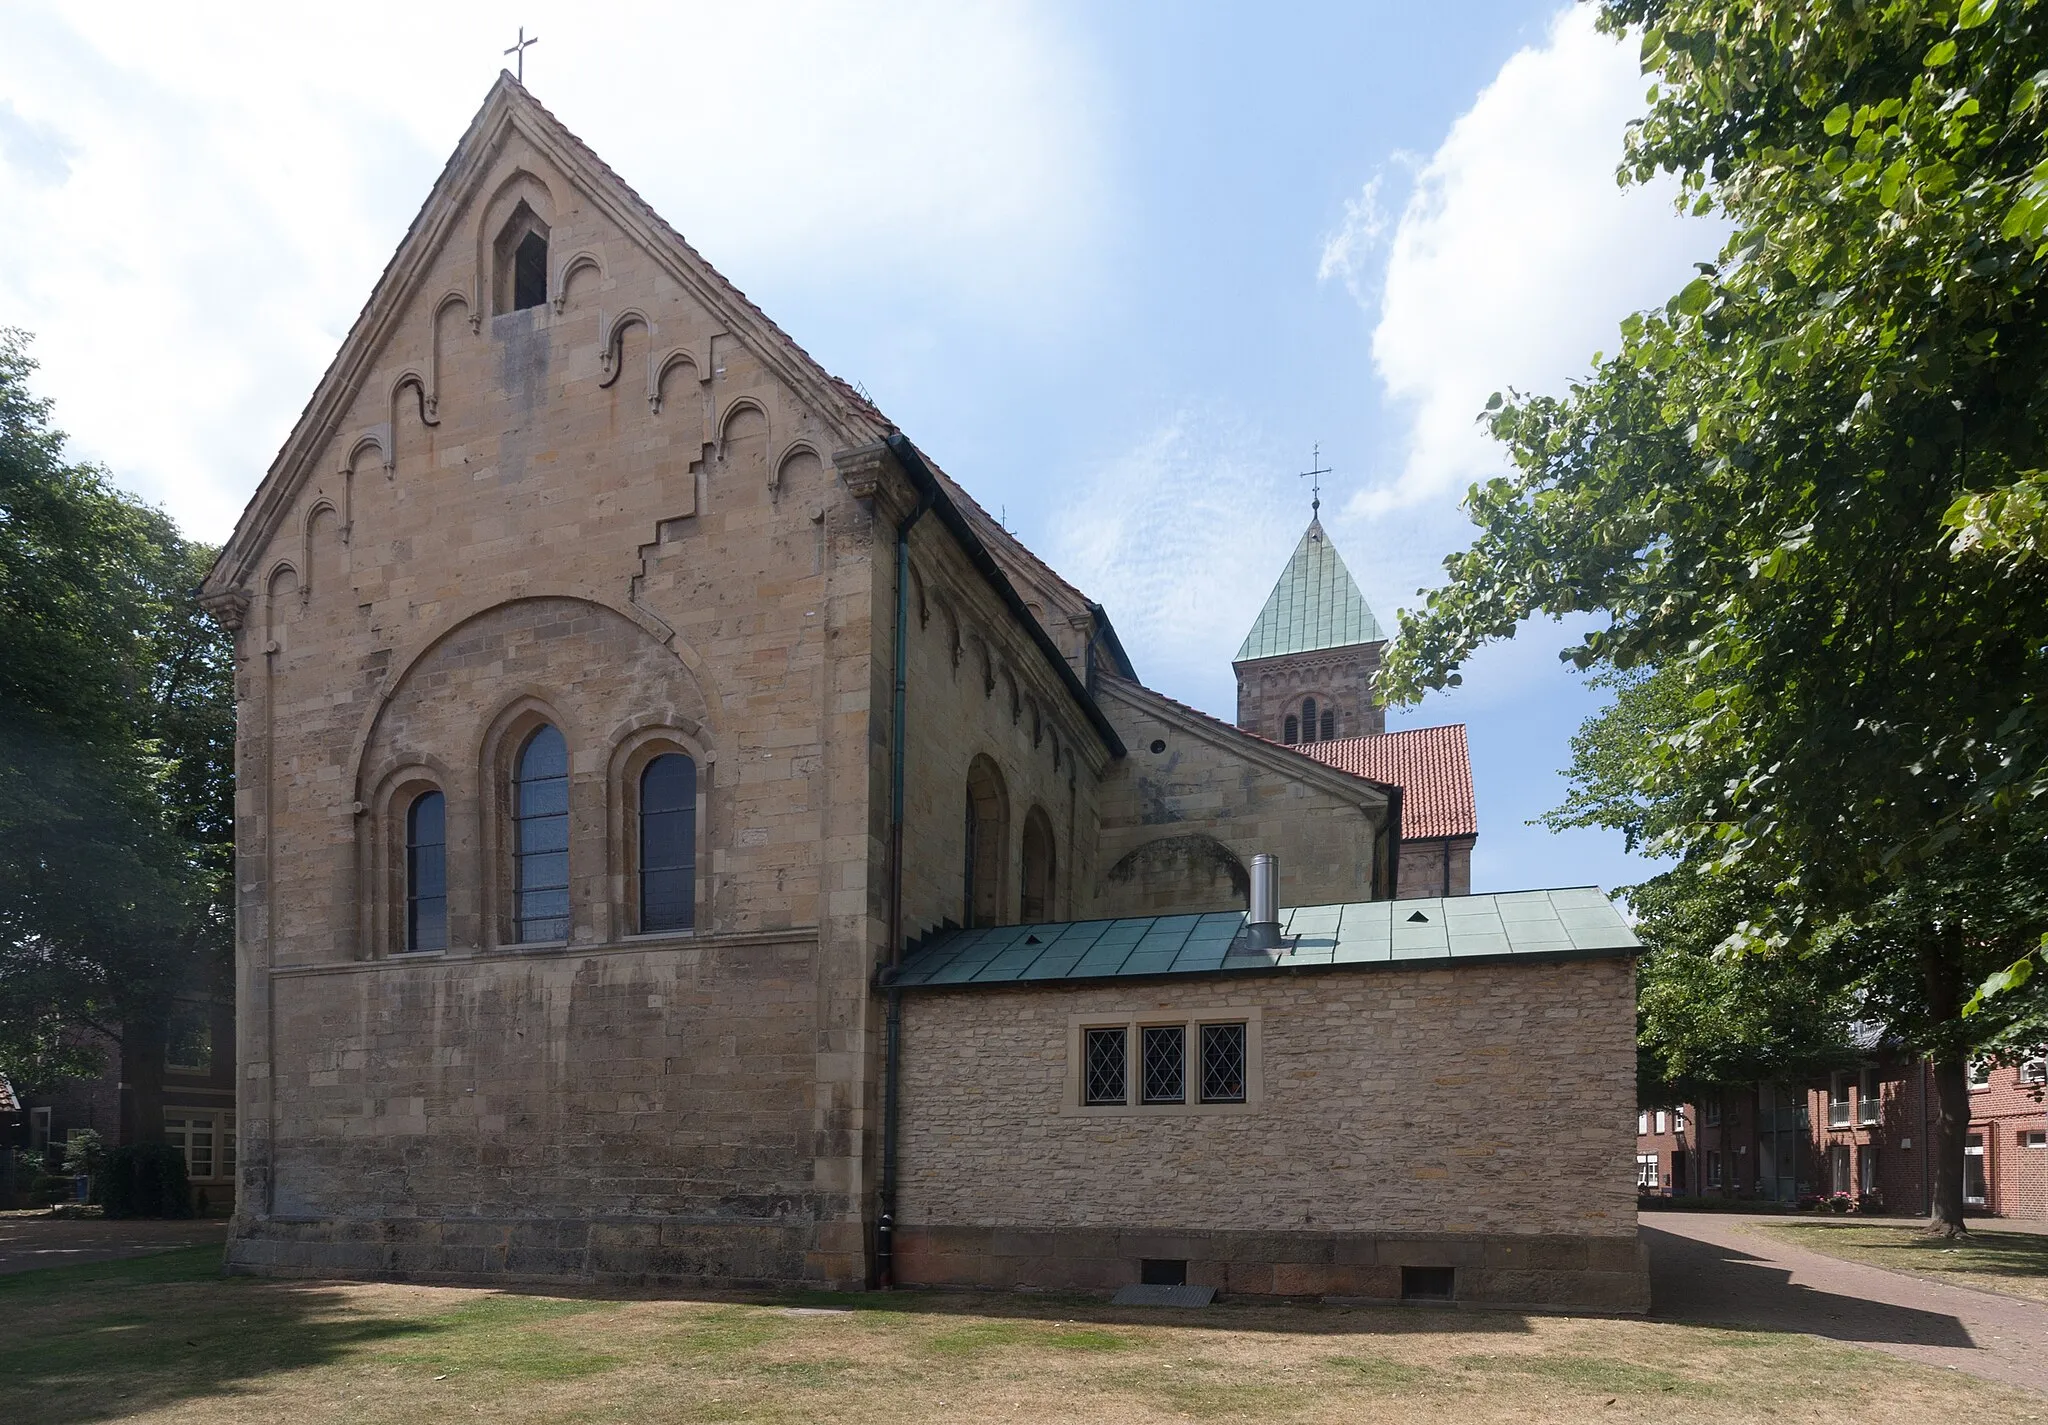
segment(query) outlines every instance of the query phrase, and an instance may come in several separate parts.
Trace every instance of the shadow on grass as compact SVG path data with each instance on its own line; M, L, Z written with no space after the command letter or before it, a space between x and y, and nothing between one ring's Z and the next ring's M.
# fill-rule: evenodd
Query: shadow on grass
M1987 1276L2048 1281L2048 1235L1973 1227L1966 1236L1954 1239L1931 1236L1918 1229L1848 1222L1771 1224L1784 1240L1821 1252L1844 1250L1867 1253L1873 1264L1907 1270L1938 1273L1959 1271ZM1840 1237L1839 1247L1827 1238Z
M264 1376L342 1362L399 1341L410 1348L375 1352L381 1361L422 1370L483 1369L530 1381L572 1378L608 1368L613 1360L557 1341L535 1326L552 1318L600 1309L596 1303L488 1296L431 1315L401 1318L364 1314L336 1286L221 1278L221 1250L197 1246L144 1258L38 1270L0 1277L0 1421L60 1425L109 1420L194 1399L236 1395Z

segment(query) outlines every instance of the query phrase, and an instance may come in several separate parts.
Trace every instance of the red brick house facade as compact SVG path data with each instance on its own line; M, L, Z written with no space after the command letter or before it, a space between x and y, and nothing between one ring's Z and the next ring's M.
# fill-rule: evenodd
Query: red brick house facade
M1638 1191L1645 1196L1698 1196L1795 1202L1802 1198L1844 1196L1908 1216L1929 1210L1925 1152L1932 1129L1932 1086L1925 1062L1878 1059L1806 1086L1758 1085L1729 1087L1715 1100L1638 1110ZM1971 1116L1965 1139L1966 1210L1983 1215L2048 1220L2048 1056L2013 1066L1976 1065L1971 1076Z

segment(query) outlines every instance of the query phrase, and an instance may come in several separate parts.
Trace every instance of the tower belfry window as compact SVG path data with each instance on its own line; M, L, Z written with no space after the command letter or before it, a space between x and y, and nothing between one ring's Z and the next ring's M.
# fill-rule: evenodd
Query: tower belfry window
M522 310L543 305L547 299L548 242L540 233L530 231L519 242L514 255L513 292L513 310Z

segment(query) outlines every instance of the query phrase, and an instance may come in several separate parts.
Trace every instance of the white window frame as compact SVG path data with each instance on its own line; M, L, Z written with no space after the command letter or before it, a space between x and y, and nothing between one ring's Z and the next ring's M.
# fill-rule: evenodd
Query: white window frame
M2033 1129L2035 1130L2022 1130L2019 1135L2021 1148L2037 1150L2048 1149L2048 1130Z
M1877 1065L1865 1065L1860 1072L1858 1091L1857 1122L1865 1127L1879 1124L1881 1117L1882 1093L1879 1071Z
M1669 1131L1669 1118L1667 1110L1659 1108L1654 1114L1655 1132L1660 1135Z
M2048 1056L2038 1056L2023 1061L2019 1067L2019 1083L2023 1086L2034 1087L2048 1084Z
M1065 1076L1059 1116L1087 1118L1129 1116L1166 1117L1243 1114L1258 1111L1264 1099L1261 1010L1259 1006L1220 1006L1195 1009L1072 1015L1068 1016ZM1200 1027L1207 1024L1244 1024L1245 1028L1245 1099L1241 1102L1204 1102L1200 1095ZM1181 1027L1185 1035L1184 1099L1178 1103L1142 1103L1142 1032L1145 1028ZM1095 1105L1083 1102L1086 1030L1122 1027L1125 1031L1126 1102Z
M1854 1116L1850 1096L1850 1081L1848 1071L1838 1070L1831 1073L1827 1104L1827 1126L1832 1129L1851 1127Z
M1662 1185L1659 1173L1659 1155L1652 1153L1647 1154L1639 1153L1637 1157L1637 1186L1639 1191L1645 1189L1655 1190L1660 1189Z
M189 1181L195 1184L208 1185L234 1181L236 1169L236 1114L229 1110L169 1108L164 1119L166 1141L178 1148L185 1162ZM203 1174L194 1171L193 1152L193 1126L204 1124L210 1145L210 1170Z
M1991 1065L1989 1060L1984 1058L1972 1058L1968 1063L1966 1072L1969 1092L1977 1092L1990 1088Z
M1704 1126L1720 1126L1723 1116L1723 1105L1720 1097L1716 1095L1706 1099L1702 1105L1702 1117Z
M1678 1105L1672 1111L1672 1131L1676 1134L1684 1134L1686 1130L1686 1113L1684 1105Z
M1717 1189L1723 1187L1723 1161L1722 1152L1717 1149L1705 1150L1705 1187Z
M1639 1110L1637 1132L1639 1136L1646 1136L1649 1132L1649 1116L1647 1111Z

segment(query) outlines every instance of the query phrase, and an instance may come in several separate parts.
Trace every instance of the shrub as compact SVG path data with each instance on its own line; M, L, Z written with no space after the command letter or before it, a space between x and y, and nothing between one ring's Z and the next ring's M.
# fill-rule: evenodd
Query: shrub
M192 1204L183 1155L166 1143L124 1145L109 1154L103 1178L102 1200L107 1218L183 1218L192 1216Z
M1850 1212L1855 1203L1851 1195L1845 1192L1839 1192L1832 1195L1828 1200L1828 1206L1831 1211L1839 1214Z

